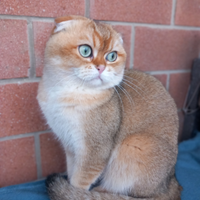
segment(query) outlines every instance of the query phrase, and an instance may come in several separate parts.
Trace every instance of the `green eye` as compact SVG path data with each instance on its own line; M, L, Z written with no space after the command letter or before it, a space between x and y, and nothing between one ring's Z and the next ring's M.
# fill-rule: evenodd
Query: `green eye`
M79 46L79 51L80 55L86 58L91 56L92 52L92 50L90 46L86 45L83 45Z
M117 58L117 52L114 51L110 53L106 56L106 60L108 60L110 62L114 62Z

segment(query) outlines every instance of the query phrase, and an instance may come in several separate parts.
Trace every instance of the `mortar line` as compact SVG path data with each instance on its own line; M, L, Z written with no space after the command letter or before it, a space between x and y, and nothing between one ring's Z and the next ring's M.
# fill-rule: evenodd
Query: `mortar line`
M16 139L24 138L34 136L36 134L41 134L51 132L51 130L47 129L49 130L34 132L21 134L9 136L1 137L0 140L1 141L11 140Z
M115 21L97 20L95 21L100 21L102 22L111 24L116 25L131 25L144 27L151 28L157 28L168 29L185 30L195 30L200 31L200 27L188 26L176 25L172 26L171 24L164 24L144 23L131 22ZM53 22L54 22L54 17L46 17L28 16L24 16L10 15L6 15L0 14L0 19L6 19L27 20L29 18L33 21Z
M163 25L147 24L135 24L135 26L142 27L152 28L157 29L161 29L174 30L178 30L193 31L200 31L200 27L195 27L176 25L173 26L169 25Z
M7 136L0 138L0 142L4 141L17 139L31 137L35 135L33 133L29 133L27 134L23 134L11 136Z
M170 79L170 74L167 74L166 89L168 91L169 91Z
M45 21L52 21L50 22L54 21L54 17L41 17L33 16L19 15L10 15L0 14L0 19L9 19L24 20L31 19Z
M35 78L36 74L36 65L35 56L34 41L33 25L33 24L31 19L29 18L27 19L28 23L28 38L29 50L30 62L29 77L30 78Z
M38 82L42 79L40 77L36 77L31 79L29 78L20 78L8 79L4 79L0 80L0 85L12 84L16 84L31 83Z
M85 17L90 18L90 0L85 0Z
M139 27L155 28L160 29L170 29L174 30L172 29L179 30L195 30L199 31L200 29L200 27L187 26L177 25L171 26L171 24L165 24L167 25L161 24L151 24L145 23L129 22L113 21L97 20L96 21L104 22L102 23L108 23L112 25L132 25L136 27L136 26Z
M177 0L172 0L172 6L171 19L171 25L174 26L175 24L175 20L176 8L176 4Z
M30 18L34 23L36 21L41 22L54 23L55 22L55 18L40 18L34 17L30 17Z
M40 137L38 133L34 135L35 153L36 162L37 172L37 179L41 179L42 177L42 173L41 158L40 143Z
M166 70L160 71L162 70L152 71L146 71L144 72L152 75L161 74L169 74L184 73L188 73L192 71L189 69L184 69L186 70L182 69L184 70Z
M129 66L130 64L130 69L133 69L134 65L134 54L135 40L135 28L133 25L131 28L131 39L130 54L130 62Z

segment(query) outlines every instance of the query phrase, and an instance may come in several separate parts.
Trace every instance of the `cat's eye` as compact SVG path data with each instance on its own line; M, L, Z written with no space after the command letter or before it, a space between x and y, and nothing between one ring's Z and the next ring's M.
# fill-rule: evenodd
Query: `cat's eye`
M108 60L110 62L114 62L117 58L117 53L118 52L114 51L110 53L106 56L106 60Z
M79 46L79 52L81 56L85 58L93 56L92 55L92 50L90 46L86 45L83 45Z

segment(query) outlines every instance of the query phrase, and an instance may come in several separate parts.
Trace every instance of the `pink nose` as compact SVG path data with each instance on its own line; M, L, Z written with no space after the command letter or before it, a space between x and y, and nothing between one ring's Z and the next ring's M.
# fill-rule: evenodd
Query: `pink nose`
M105 66L103 65L100 65L96 66L96 67L99 72L100 75L105 69Z

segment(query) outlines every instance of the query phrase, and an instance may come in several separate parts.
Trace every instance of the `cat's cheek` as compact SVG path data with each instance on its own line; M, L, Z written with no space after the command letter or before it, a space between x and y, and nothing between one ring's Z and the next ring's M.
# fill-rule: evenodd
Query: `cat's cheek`
M116 72L114 69L110 68L109 68L103 73L102 74L102 78L104 82L112 83L114 85L112 86L118 85L121 81L122 80L124 71L122 70L119 71L121 72Z
M49 58L49 62L48 63L53 66L60 66L62 64L62 60L60 56L56 56L52 58Z

